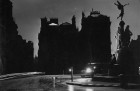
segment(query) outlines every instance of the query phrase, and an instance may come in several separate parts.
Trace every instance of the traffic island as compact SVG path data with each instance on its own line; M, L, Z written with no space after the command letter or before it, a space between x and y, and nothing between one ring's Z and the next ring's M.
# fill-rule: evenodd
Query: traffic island
M66 84L70 85L74 85L88 87L120 87L120 85L118 84L109 83L105 84L107 83L101 83L103 82L99 83L101 82L91 83L85 83L71 82L66 82Z

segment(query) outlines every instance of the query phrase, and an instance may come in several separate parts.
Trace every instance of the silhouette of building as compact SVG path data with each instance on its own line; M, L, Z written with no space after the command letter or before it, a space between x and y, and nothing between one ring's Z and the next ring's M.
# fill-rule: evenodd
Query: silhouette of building
M110 25L111 23L109 17L102 15L98 12L96 11L92 11L90 15L87 17L86 18L83 12L82 15L82 28L80 32L78 30L76 27L76 19L74 15L72 18L72 23L64 22L66 23L58 24L58 19L56 18L50 19L49 22L45 16L45 18L41 18L41 30L39 34L39 49L38 53L39 63L40 66L39 67L40 71L43 71L47 73L48 74L54 74L61 73L68 69L68 68L72 66L76 69L80 69L81 68L86 64L91 61L92 57L93 58L93 62L107 63L110 62L111 56L111 50L110 31Z
M0 24L0 76L3 72L3 62L2 61L3 49L2 47L4 39L2 34L3 30L3 26L1 25L1 21Z
M21 72L30 71L32 70L26 68L28 68L28 65L30 65L30 68L32 67L31 65L33 61L33 44L32 42L28 42L28 43L24 40L22 38L18 33L17 28L18 28L12 15L12 2L9 0L2 0L0 3L0 14L1 16L0 21L1 31L0 31L2 39L3 40L0 45L2 53L0 53L1 62L3 67L2 68L3 72L2 74L8 73ZM27 64L29 63L30 63L31 64Z
M138 74L139 72L138 73L140 65L140 60L139 62L140 58L140 55L139 57L140 53L140 36L139 34L137 40L132 40L129 46L130 46L130 49L132 53L131 57L132 55L133 59L134 60L130 60L133 62L129 65L132 65L132 68L133 74Z
M80 34L81 38L80 37L81 41L81 42L83 47L80 49L84 49L82 53L87 56L85 59L85 61L91 62L102 63L109 63L111 58L111 41L110 34L111 36L110 31L110 24L111 26L110 18L104 15L100 14L101 13L97 11L93 11L93 9L90 13L90 14L87 18L83 12L82 15L82 19L81 23L82 27ZM86 59L87 58L89 59Z
M3 72L3 67L2 58L1 58L3 54L3 49L2 51L3 48L2 47L3 41L4 39L2 35L3 35L2 32L3 34L4 26L2 24L2 18L1 20L2 14L2 10L1 12L2 6L2 2L4 1L1 0L0 3L0 76Z
M17 30L16 32L17 26L14 21L12 15L12 2L9 1L11 0L1 0L0 7L1 11L0 15L1 13L1 20L0 18L1 22L2 29L1 36L3 40L1 44L2 53L1 57L3 68L2 67L3 71L4 72L5 72L7 68L6 67L7 63L6 60L7 62L6 57L6 53L8 53L7 50L8 50L7 47L8 49L7 43L10 41L7 39L10 39L12 40L13 38L11 39L11 35L12 37L13 33L17 34Z
M76 27L75 16L73 16L72 20L72 24L67 22L60 24L58 24L58 19L54 18L49 20L48 22L47 18L41 18L41 30L39 34L39 49L38 53L39 63L40 67L38 68L42 71L44 71L48 74L55 74L64 72L64 70L67 70L66 67L71 66L75 63L72 61L76 61L76 59L74 58L76 54L76 45L78 29L77 31Z

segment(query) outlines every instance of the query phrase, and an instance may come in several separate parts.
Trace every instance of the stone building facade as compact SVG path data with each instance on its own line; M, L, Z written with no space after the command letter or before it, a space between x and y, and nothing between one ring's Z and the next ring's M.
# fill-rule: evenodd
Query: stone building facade
M72 66L76 72L78 68L79 70L83 68L85 64L90 63L88 62L109 63L111 58L111 48L110 31L110 27L111 21L110 23L110 18L104 15L103 15L96 11L91 11L90 15L86 17L83 12L81 22L82 27L80 31L76 28L76 19L74 15L72 18L72 23L64 22L66 23L59 24L57 18L54 18L49 20L46 18L41 18L41 29L39 35L39 49L38 53L39 63L39 67L40 71L43 71L47 73L45 74L59 74L64 72L66 73L68 69Z

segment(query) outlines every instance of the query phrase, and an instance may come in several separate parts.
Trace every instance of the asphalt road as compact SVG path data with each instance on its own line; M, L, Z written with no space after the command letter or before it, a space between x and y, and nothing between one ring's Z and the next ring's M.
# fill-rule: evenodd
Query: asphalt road
M84 86L70 85L66 84L66 82L71 81L70 78L72 76L68 75L39 75L35 76L36 73L32 73L33 72L29 73L22 73L22 76L20 72L20 74L14 74L14 75L9 74L6 76L1 77L3 76L0 77L0 78L4 80L0 80L0 91L140 91L140 89L123 89L119 87L88 87ZM91 80L92 79L86 78L81 78L80 76L76 75L74 77L74 81L82 83L80 82L87 82ZM56 77L56 83L55 87L53 87L52 82L52 78L55 77ZM16 79L10 78L9 77L16 77ZM102 82L101 82L97 82L95 83L102 84ZM51 82L49 82L48 78L51 79ZM8 78L6 79L7 76Z

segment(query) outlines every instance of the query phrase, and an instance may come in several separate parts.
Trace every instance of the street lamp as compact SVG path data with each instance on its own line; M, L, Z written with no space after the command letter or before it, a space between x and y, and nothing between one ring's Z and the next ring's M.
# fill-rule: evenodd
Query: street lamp
M69 71L70 72L73 70L70 68Z
M73 67L71 67L70 69L69 67L69 72L71 72L71 80L73 83Z
M139 76L140 74L140 65L139 67Z

